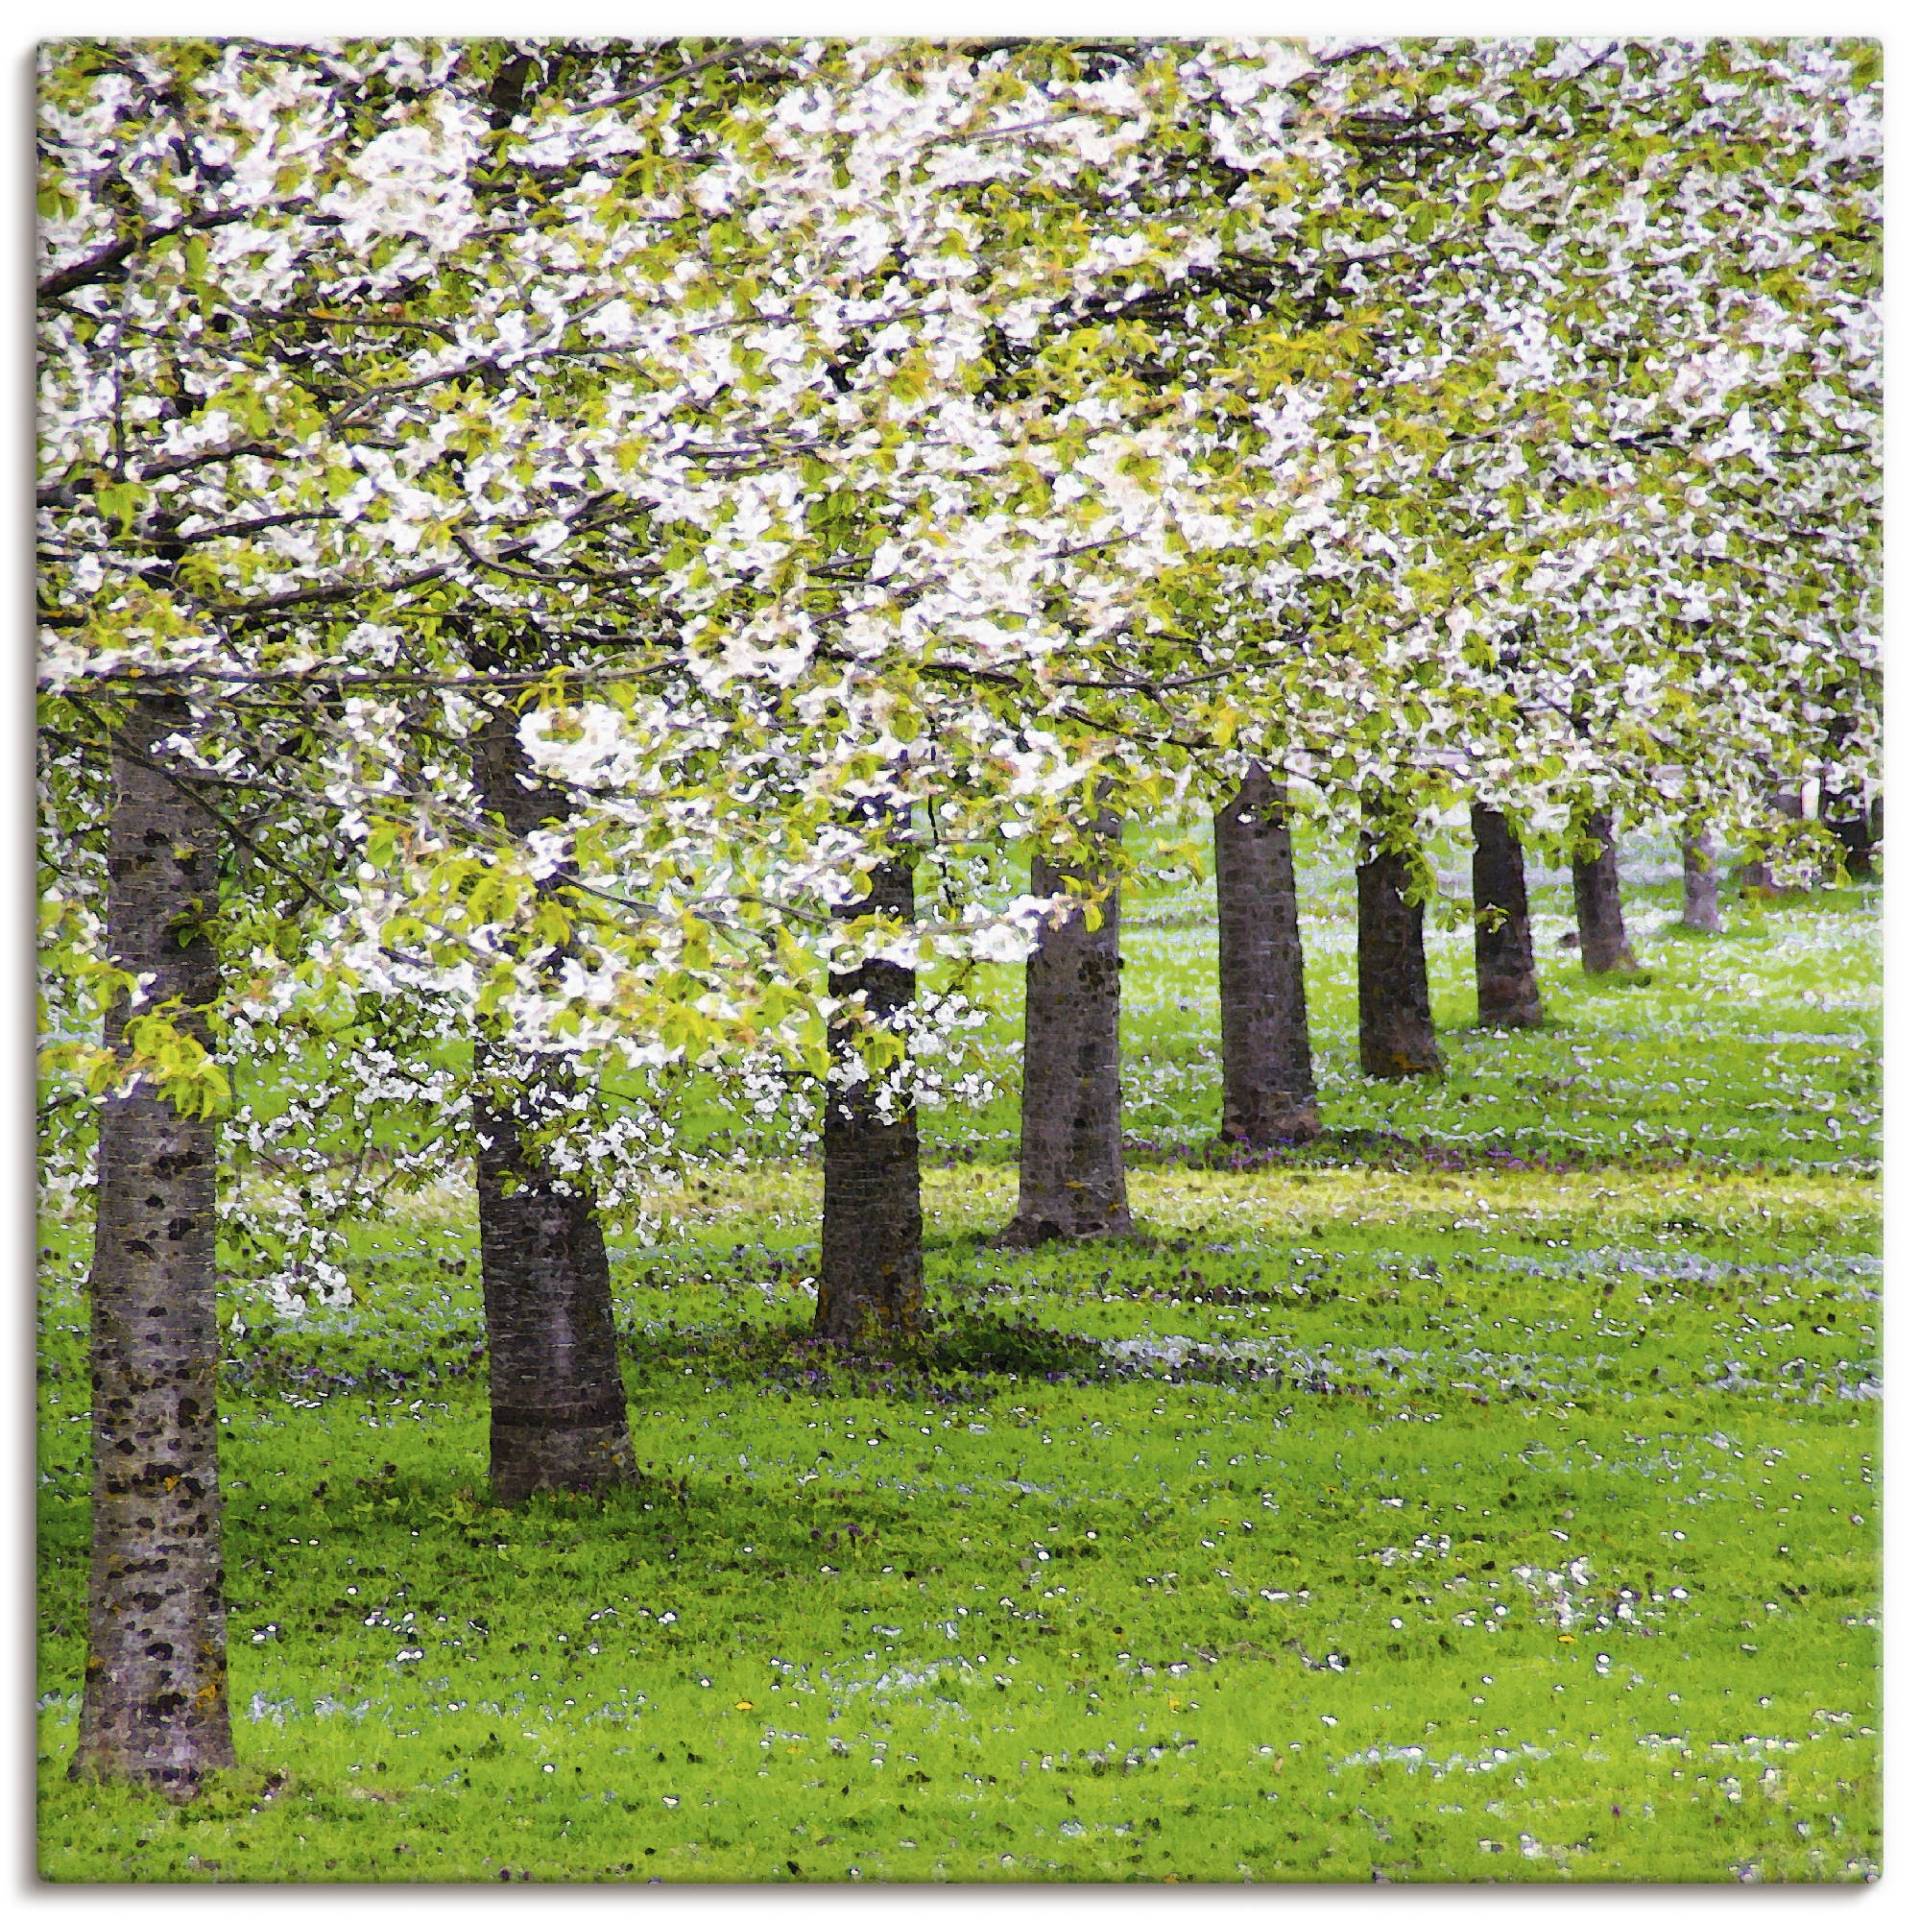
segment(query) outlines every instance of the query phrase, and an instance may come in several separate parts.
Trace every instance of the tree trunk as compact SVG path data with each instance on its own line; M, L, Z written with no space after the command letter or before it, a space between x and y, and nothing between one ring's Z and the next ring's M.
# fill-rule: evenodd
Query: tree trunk
M1692 931L1715 934L1724 931L1717 896L1717 873L1714 846L1709 829L1699 825L1683 835L1681 845L1683 872L1683 925Z
M1762 853L1751 853L1734 870L1733 879L1736 886L1770 897L1775 897L1788 890L1780 884L1771 861ZM1805 816L1802 791L1794 785L1776 789L1769 802L1770 810L1784 819L1799 820Z
M595 1202L588 1190L566 1191L531 1142L530 1133L565 1101L571 1085L567 1066L482 1037L476 1041L476 1067L483 1081L518 1089L511 1104L498 1100L476 1115L480 1143L477 1168L482 1275L489 1359L491 1495L496 1504L512 1505L539 1491L593 1493L634 1479L635 1467L615 1332L608 1261ZM493 713L473 741L475 779L483 805L520 839L567 810L551 786L532 784L514 713L505 706ZM543 884L558 888L564 873Z
M104 1101L99 1120L95 1248L91 1279L92 1477L87 1659L74 1779L139 1781L178 1801L193 1797L208 1772L235 1764L228 1703L217 1454L218 1339L215 1244L216 1122L186 1115L140 1082ZM153 1007L178 996L177 1028L205 1042L204 1012L218 989L218 960L207 928L216 908L219 824L155 765L161 741L188 722L179 698L135 698L113 750L106 914L108 950L115 966L151 976L144 993ZM117 1000L105 1017L105 1043L124 1060L129 1006Z
M1357 869L1357 951L1360 1063L1365 1074L1377 1078L1401 1078L1445 1071L1431 1016L1423 933L1424 904L1407 898L1412 876L1406 855L1389 848L1377 834L1368 829L1362 833L1361 862Z
M1505 812L1475 803L1470 810L1474 842L1472 872L1479 1025L1494 1028L1539 1028L1544 1020L1536 978L1523 847Z
M1261 1147L1309 1140L1321 1131L1313 1073L1295 877L1285 789L1256 764L1214 821L1223 1067L1223 1138Z
M814 1327L816 1334L849 1345L920 1332L924 1324L921 1195L917 1119L910 1092L896 1096L861 1069L852 1020L837 1012L829 1027L830 1067L823 1135L824 1179L821 1264ZM883 1026L896 1027L914 999L916 973L910 968L870 957L853 970L831 975L830 990L837 1002L860 999L869 1017ZM913 865L902 858L874 868L870 895L835 908L836 917L852 920L879 913L910 927L915 914ZM851 1068L859 1076L843 1083L838 1076Z
M616 1342L608 1263L594 1201L588 1193L564 1193L523 1141L553 1088L553 1064L523 1057L515 1063L527 1078L527 1093L512 1112L490 1107L479 1120L478 1186L482 1275L489 1359L491 1496L496 1505L514 1505L537 1492L593 1493L634 1479L635 1469ZM487 1047L483 1071L497 1071L510 1056Z
M1005 1237L1014 1244L1131 1232L1123 1163L1119 1074L1120 965L1118 889L1114 885L1098 904L1099 926L1089 932L1084 910L1076 906L1060 924L1046 924L1026 968L1019 1210ZM1053 895L1078 870L1058 869L1038 855L1032 863L1031 890L1036 895ZM1117 836L1117 823L1102 821L1098 832Z
M1827 826L1841 845L1845 870L1850 878L1857 880L1870 878L1874 872L1882 836L1882 802L1878 797L1868 802L1857 788L1842 796L1835 796L1828 808Z
M1611 812L1603 811L1588 815L1579 825L1583 835L1597 846L1591 858L1575 858L1572 863L1572 878L1583 968L1590 975L1638 971L1638 963L1629 945L1622 910Z

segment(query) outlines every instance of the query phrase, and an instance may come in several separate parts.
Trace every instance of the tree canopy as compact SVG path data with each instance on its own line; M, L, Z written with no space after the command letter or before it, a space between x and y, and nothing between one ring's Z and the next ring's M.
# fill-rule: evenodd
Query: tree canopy
M322 1229L320 1133L375 1108L413 1121L398 1159L333 1192L338 1205L462 1153L474 1067L436 1044L476 1022L591 1068L551 1127L578 1175L612 1195L663 1146L645 1079L694 1062L824 1070L827 964L881 952L931 967L910 1036L873 1030L870 1057L964 1089L968 965L1023 954L1049 903L968 891L969 850L1031 840L1068 867L1103 811L1137 819L1226 792L1259 760L1341 825L1390 792L1407 836L1467 795L1567 830L1587 807L1759 829L1782 783L1871 786L1878 759L1879 101L1877 49L1852 42L392 42L295 45L50 42L39 70L40 594L48 1177L84 1180L93 1102L130 1070L187 1106L235 1113L229 1139L265 1180L231 1202L274 1247ZM194 803L220 818L222 991L205 1044L106 960L98 910L107 740L162 695ZM476 792L473 743L503 710L565 816L514 833ZM843 912L902 836L949 884L915 925ZM280 1054L313 1063L300 1097L251 1098L236 1063ZM122 1063L94 1035L100 1008L129 996Z

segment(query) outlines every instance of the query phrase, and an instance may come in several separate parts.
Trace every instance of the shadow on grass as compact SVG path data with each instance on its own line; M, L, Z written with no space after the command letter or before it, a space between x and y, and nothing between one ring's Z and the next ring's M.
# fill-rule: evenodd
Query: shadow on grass
M1412 1137L1382 1128L1329 1129L1305 1143L1262 1147L1215 1138L1197 1144L1131 1137L1124 1143L1128 1165L1224 1173L1376 1167L1385 1169L1459 1171L1475 1167L1496 1170L1563 1171L1583 1165L1618 1162L1622 1156L1615 1150L1587 1152L1562 1148L1551 1153L1518 1151L1497 1143L1439 1143L1424 1135Z
M940 1404L973 1403L999 1383L1018 1382L1090 1386L1143 1380L1232 1387L1264 1386L1311 1392L1370 1392L1330 1381L1312 1353L1273 1350L1270 1342L1249 1343L1247 1348L1181 1339L1106 1341L1059 1330L1027 1317L963 1311L945 1314L916 1337L847 1348L792 1325L694 1337L670 1346L630 1336L625 1344L645 1397L648 1382L691 1378L726 1389L757 1381L767 1390L823 1397L905 1398Z
M1099 1341L1049 1328L1025 1317L961 1313L939 1317L919 1336L878 1340L854 1349L814 1336L809 1325L791 1323L702 1334L682 1333L669 1343L630 1333L623 1345L642 1377L688 1376L730 1382L743 1373L776 1387L817 1392L925 1394L936 1390L941 1382L977 1382L989 1378L1087 1380L1100 1374L1105 1353Z

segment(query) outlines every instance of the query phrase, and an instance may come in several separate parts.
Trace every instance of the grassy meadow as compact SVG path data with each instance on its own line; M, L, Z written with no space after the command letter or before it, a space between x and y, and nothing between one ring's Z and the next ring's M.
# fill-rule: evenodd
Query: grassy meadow
M1565 873L1536 875L1535 934L1551 1025L1535 1035L1475 1033L1465 852L1451 853L1429 949L1447 1079L1383 1087L1356 1071L1350 878L1337 847L1304 845L1301 884L1325 1141L1244 1165L1217 1152L1218 1034L1209 884L1167 880L1126 902L1125 1065L1136 1240L1014 1253L993 1240L1014 1209L1020 971L1010 967L986 1049L1006 1085L992 1104L925 1116L931 1339L887 1365L848 1366L806 1343L820 1175L691 1102L687 1126L713 1153L612 1256L642 1486L600 1507L487 1505L485 1359L471 1194L418 1194L354 1243L354 1304L285 1321L236 1288L222 1409L236 1773L189 1808L67 1783L85 1641L87 1220L46 1218L40 1264L39 1869L51 1880L1863 1880L1880 1862L1880 985L1878 888L1727 906L1724 937L1681 932L1677 852L1629 843L1626 905L1647 983L1588 983L1580 973Z

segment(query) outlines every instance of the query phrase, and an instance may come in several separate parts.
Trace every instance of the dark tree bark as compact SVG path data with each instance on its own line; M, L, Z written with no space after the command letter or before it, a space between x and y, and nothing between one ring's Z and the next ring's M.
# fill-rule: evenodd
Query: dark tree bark
M1855 881L1872 877L1883 836L1883 804L1878 794L1869 799L1866 776L1844 779L1836 789L1822 780L1818 801L1818 815L1839 844L1844 872ZM1844 713L1844 704L1826 728L1834 773L1849 762L1857 762L1857 750L1861 743L1858 723ZM1843 688L1835 687L1830 692L1843 695Z
M1475 803L1471 809L1474 849L1472 862L1476 970L1479 1022L1482 1027L1539 1028L1544 1018L1536 977L1523 846L1504 812Z
M1762 853L1751 853L1734 870L1733 879L1736 886L1769 897L1775 897L1790 890L1782 886L1770 860ZM1804 818L1804 798L1799 786L1777 788L1769 801L1770 810L1784 819L1797 820Z
M499 1505L514 1505L539 1491L594 1493L633 1480L635 1469L613 1319L609 1267L592 1196L564 1192L524 1144L524 1132L538 1121L543 1080L551 1087L552 1064L521 1059L530 1090L513 1112L491 1109L481 1117L478 1183L483 1288L489 1357L491 1497Z
M1629 945L1622 910L1611 812L1603 811L1587 815L1579 824L1581 832L1596 848L1592 856L1572 860L1572 878L1583 968L1590 975L1638 971L1638 963Z
M91 1279L92 1479L87 1661L74 1778L141 1782L178 1801L192 1798L209 1772L235 1763L229 1719L218 1462L215 1194L217 1131L213 1118L185 1115L143 1083L104 1102L99 1121L95 1248ZM108 950L115 966L152 977L145 991L150 1006L180 998L175 1025L205 1043L205 1010L218 989L218 959L207 929L217 906L218 822L161 769L161 741L188 721L178 698L134 699L113 750L106 914ZM105 1018L105 1043L124 1060L129 1006L117 1001Z
M1127 1234L1131 1229L1123 1163L1119 1071L1120 966L1118 888L1112 885L1098 904L1099 926L1089 932L1085 911L1077 905L1059 925L1046 925L1026 968L1019 1204L1006 1236L1011 1243ZM1038 856L1032 863L1031 890L1035 895L1055 894L1067 878L1087 878L1077 869L1060 869ZM1097 831L1117 836L1118 824L1104 820Z
M830 1068L823 1134L824 1178L821 1263L814 1326L816 1334L852 1345L920 1332L925 1324L918 1124L910 1093L887 1102L871 1076L836 1086L836 1070L858 1059L853 1024L842 1012L828 1027ZM851 971L831 975L829 988L838 1003L859 999L869 1017L888 1027L897 1025L915 997L915 971L880 959L867 959ZM911 925L915 910L913 865L903 858L874 868L869 896L835 908L843 920L881 914Z
M476 1066L485 1082L517 1088L513 1102L500 1101L476 1115L480 1144L477 1167L482 1274L489 1358L491 1494L497 1504L512 1505L539 1491L593 1493L632 1480L635 1475L603 1234L591 1193L566 1189L543 1162L530 1136L567 1096L570 1084L565 1063L527 1054L484 1035L476 1041ZM533 782L513 711L504 707L492 714L473 742L474 773L482 804L521 839L567 810L553 787Z
M1424 903L1408 899L1412 873L1406 855L1389 847L1379 832L1363 829L1357 873L1357 954L1360 1059L1363 1072L1374 1078L1399 1078L1444 1072L1444 1063L1432 1022L1424 944Z
M1294 867L1285 789L1256 764L1214 821L1223 1063L1223 1138L1261 1147L1309 1140L1321 1131L1313 1073Z
M1875 870L1883 833L1883 807L1880 799L1865 800L1857 789L1842 795L1832 796L1826 805L1827 825L1841 846L1845 870L1854 880L1870 878Z
M1699 825L1683 835L1681 845L1683 876L1683 926L1696 932L1721 933L1723 926L1718 904L1717 871L1714 845L1709 829Z

